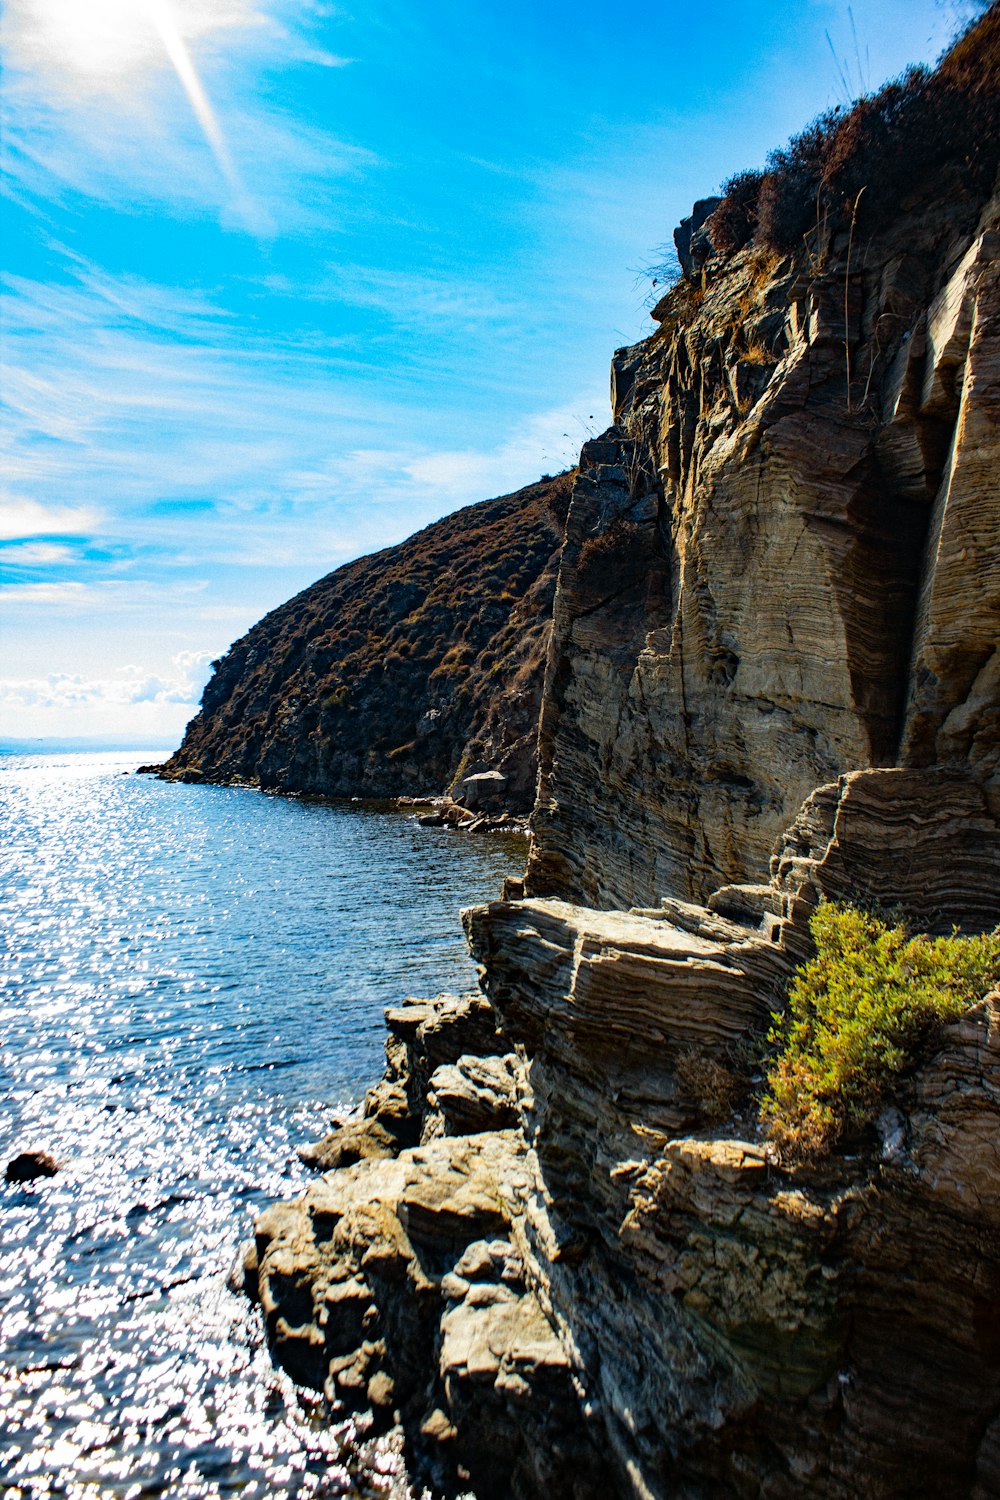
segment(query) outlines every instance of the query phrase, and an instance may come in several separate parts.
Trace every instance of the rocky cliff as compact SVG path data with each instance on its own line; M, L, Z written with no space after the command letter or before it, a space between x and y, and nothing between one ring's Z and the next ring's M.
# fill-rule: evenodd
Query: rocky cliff
M859 249L845 228L800 256L779 259L751 244L659 304L660 333L614 358L615 428L583 449L563 553L541 739L542 776L527 889L608 906L652 903L665 892L703 900L720 884L764 879L775 841L813 788L861 766L949 764L972 767L983 785L996 788L1000 602L991 568L997 537L995 393L998 367L997 208L959 195L919 200Z
M216 663L199 712L162 774L169 778L245 782L267 788L339 796L394 796L444 793L456 777L492 772L503 777L501 803L510 810L529 811L535 791L537 726L556 570L571 479L562 474L503 497L465 508L394 547L339 568L261 620Z
M613 361L615 427L584 448L566 523L540 729L540 774L529 869L497 902L464 913L484 995L389 1012L388 1072L355 1119L313 1150L324 1175L298 1202L265 1212L247 1268L278 1358L331 1400L399 1416L417 1469L439 1493L471 1485L481 1498L707 1497L995 1497L1000 1486L1000 993L991 993L933 1038L873 1127L819 1163L783 1161L758 1127L759 1043L810 943L809 915L822 899L902 907L917 931L988 930L1000 921L1000 230L994 135L988 184L969 150L869 216L818 212L802 243L782 253L763 232L707 254L655 310L658 332ZM995 48L1000 19L994 6L978 36Z

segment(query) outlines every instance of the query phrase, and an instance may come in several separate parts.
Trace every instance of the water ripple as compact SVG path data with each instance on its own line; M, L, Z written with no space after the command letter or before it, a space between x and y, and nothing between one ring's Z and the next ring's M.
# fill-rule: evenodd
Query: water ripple
M302 1186L295 1146L324 1128L331 1113L355 1101L381 1063L383 1007L404 995L467 987L474 979L455 916L459 905L494 895L502 876L522 861L520 846L420 830L410 818L358 808L306 805L235 789L170 786L124 774L139 757L84 756L0 758L2 850L0 1024L0 1164L24 1149L45 1149L62 1163L57 1176L24 1186L0 1185L0 1468L11 1500L65 1497L403 1495L408 1491L396 1441L325 1425L321 1405L272 1369L256 1312L226 1289L225 1272L257 1206Z

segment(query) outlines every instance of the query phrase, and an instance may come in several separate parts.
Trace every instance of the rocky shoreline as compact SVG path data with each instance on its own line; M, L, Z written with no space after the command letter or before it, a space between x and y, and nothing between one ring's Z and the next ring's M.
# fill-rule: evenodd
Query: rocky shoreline
M668 900L659 909L604 913L554 900L504 900L463 914L487 994L408 1003L387 1012L387 1072L353 1119L303 1154L323 1174L299 1200L264 1211L244 1267L247 1288L260 1299L274 1356L298 1381L324 1391L332 1414L366 1408L403 1425L412 1473L442 1496L471 1487L480 1500L608 1495L813 1495L964 1494L985 1500L1000 1483L999 1351L986 1311L1000 1292L1000 994L993 994L945 1033L871 1143L821 1169L784 1169L753 1128L752 1098L722 1121L691 1056L733 1067L733 1044L766 1023L768 1007L808 942L805 923L816 900L842 897L872 846L893 837L886 811L920 790L941 809L923 831L928 861L968 822L967 789L942 776L922 787L905 771L853 775L811 798L779 851L767 886L724 890L706 907ZM993 840L964 878L967 902L1000 901L1000 846ZM831 840L835 825L854 827L852 841ZM926 924L941 890L926 891Z
M501 797L499 807L466 806L461 787L456 788L458 797L431 795L404 795L384 798L332 797L322 794L263 787L238 775L215 780L210 784L245 788L312 802L367 806L410 814L424 828L447 828L453 831L512 835L527 838L531 832L527 816L503 810ZM196 785L203 784L205 778L197 771L167 771L159 764L140 765L133 774L155 776L160 780Z
M709 1500L887 1500L913 1496L992 1500L1000 1488L1000 992L989 993L928 1041L871 1127L809 1166L783 1161L756 1126L761 1044L797 967L813 953L809 919L822 901L902 912L915 933L988 932L1000 924L1000 205L993 136L948 154L934 121L996 118L1000 9L994 5L929 79L915 75L792 143L773 172L736 178L722 203L702 203L680 242L685 274L652 312L658 331L612 361L613 426L581 451L559 556L538 731L538 780L527 867L498 900L463 915L483 994L389 1011L388 1071L355 1118L309 1152L322 1175L299 1200L263 1212L244 1276L261 1303L275 1358L338 1409L368 1407L402 1424L415 1477L441 1496L472 1488L480 1500ZM885 171L884 194L836 198L829 184ZM480 804L430 817L472 824ZM900 149L894 166L878 153L879 130ZM773 213L781 199L796 232L783 235Z
M580 1417L571 1363L532 1289L511 1226L530 1180L523 1141L516 1127L524 1070L514 1054L504 1054L491 1007L480 995L408 1003L388 1012L387 1073L365 1099L363 1114L301 1154L324 1174L297 1203L274 1206L261 1215L243 1267L248 1291L260 1299L275 1356L296 1380L324 1391L332 1415L367 1409L404 1426L410 1470L440 1493L456 1493L471 1483L481 1500L510 1495L512 1485L536 1494L556 1483L563 1464L592 1468L598 1454Z

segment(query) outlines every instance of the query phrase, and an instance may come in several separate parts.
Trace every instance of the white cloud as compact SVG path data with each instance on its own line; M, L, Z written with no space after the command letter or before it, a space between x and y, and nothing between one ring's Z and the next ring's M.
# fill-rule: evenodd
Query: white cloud
M15 709L61 710L83 705L125 706L142 704L195 706L208 676L207 665L210 659L209 652L185 651L173 656L174 675L167 677L145 672L138 666L121 667L115 676L107 678L86 678L80 674L52 673L42 679L0 679L0 706Z
M517 488L538 478L542 472L557 472L575 465L584 442L604 429L610 421L607 395L593 390L574 402L523 418L501 442L459 449L397 450L358 449L333 460L326 474L293 474L289 482L306 490L323 486L360 491L375 487L383 503L399 500L404 493L434 505L436 515L452 506L471 502Z
M0 591L0 598L9 605L80 606L90 603L94 590L82 583L70 581L18 584L6 586Z
M85 506L48 506L29 498L7 495L0 497L0 539L9 540L23 538L89 534L98 526L100 518L95 510Z
M0 589L0 604L8 614L22 607L33 609L42 607L85 615L90 622L99 615L131 615L139 620L150 611L188 610L196 606L208 588L207 580L186 578L180 580L168 574L157 581L125 576L95 578L85 583L76 579L4 584Z
M0 565L5 564L19 567L56 565L70 560L73 555L71 549L63 545L46 542L22 542L4 547L0 554Z

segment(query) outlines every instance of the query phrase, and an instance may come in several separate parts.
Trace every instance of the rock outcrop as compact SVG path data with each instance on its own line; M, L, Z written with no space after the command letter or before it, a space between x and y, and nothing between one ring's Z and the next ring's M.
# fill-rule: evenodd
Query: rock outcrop
M971 771L997 806L1000 509L997 504L1000 283L997 202L978 206L957 195L954 201L917 204L859 257L835 238L812 273L799 259L770 262L752 245L718 266L697 295L686 283L659 305L660 334L614 357L615 428L583 449L562 558L540 741L541 777L527 890L610 907L648 904L667 892L702 901L719 885L763 879L773 846L813 788L859 767L951 765Z
M562 475L457 512L392 548L341 567L263 619L219 660L181 746L158 773L168 779L249 783L270 789L335 796L389 797L445 792L454 781L484 773L500 779L483 805L491 811L529 812L535 793L537 727L557 562L571 479Z
M757 1126L762 1038L810 944L809 916L823 899L899 908L923 932L988 931L1000 920L1000 201L976 196L960 176L932 182L864 245L821 222L800 252L778 259L753 244L709 259L655 309L659 333L614 358L615 427L585 446L567 517L539 734L540 773L528 870L496 901L463 914L484 997L390 1011L387 1073L355 1119L313 1150L318 1166L348 1163L258 1221L257 1284L276 1356L338 1403L354 1400L399 1415L419 1474L439 1493L577 1500L599 1493L639 1500L884 1500L901 1496L996 1497L1000 1484L1000 993L993 991L934 1037L871 1129L812 1166L783 1162Z
M526 1278L522 1255L509 1234L531 1179L514 1103L524 1077L518 1058L489 1053L501 1045L493 1011L481 996L408 1003L388 1013L387 1074L366 1098L362 1119L346 1123L303 1156L318 1167L338 1166L293 1203L273 1206L260 1215L246 1266L248 1285L261 1302L274 1353L296 1380L324 1390L332 1412L361 1408L403 1422L414 1466L440 1491L453 1493L471 1481L480 1500L504 1500L513 1493L564 1495L597 1500L608 1477L601 1452L580 1417L578 1389L569 1356Z
M811 796L772 860L769 882L719 891L704 908L669 896L656 908L613 913L550 899L498 903L466 913L467 929L505 1040L526 1068L521 1123L532 1173L511 1231L533 1286L574 1357L587 1411L599 1413L623 1496L836 1496L945 1495L985 1497L995 1492L1000 1401L1000 1342L986 1309L1000 1288L1000 1220L995 1186L1000 1096L1000 995L993 995L947 1031L880 1123L880 1136L821 1169L784 1169L753 1127L752 1051L808 943L807 918L817 901L865 891L869 900L913 896L921 925L945 930L958 914L973 928L1000 923L1000 829L966 781L941 772L857 772Z

